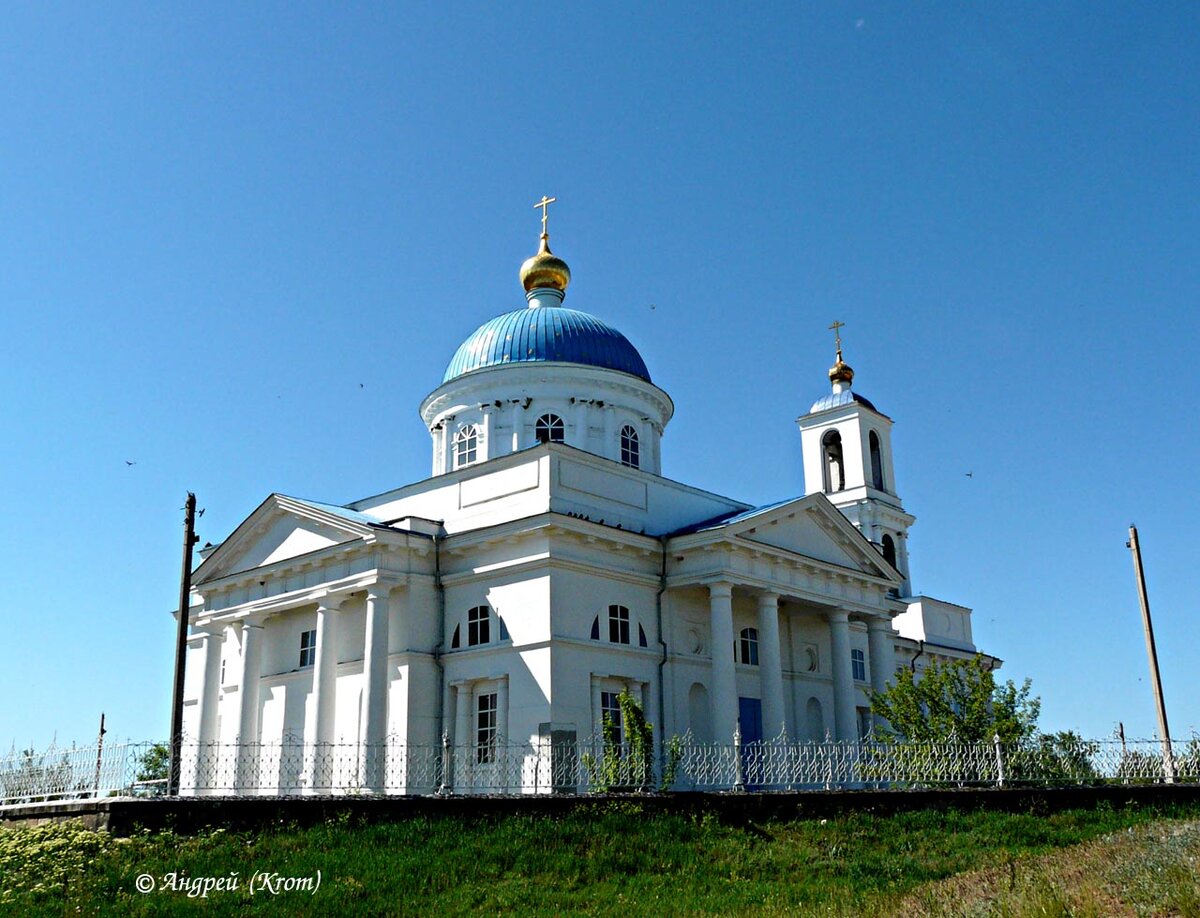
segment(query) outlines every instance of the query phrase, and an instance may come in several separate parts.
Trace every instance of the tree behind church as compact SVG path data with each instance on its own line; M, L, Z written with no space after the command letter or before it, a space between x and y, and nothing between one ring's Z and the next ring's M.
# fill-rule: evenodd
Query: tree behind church
M876 738L885 740L900 739L916 742L941 742L951 740L967 743L990 742L995 735L1006 745L1032 739L1037 733L1040 699L1031 695L1031 681L1027 678L1019 688L1011 680L999 685L979 655L972 659L930 664L917 679L909 669L898 671L895 683L882 693L871 692L872 710L890 724L891 732Z

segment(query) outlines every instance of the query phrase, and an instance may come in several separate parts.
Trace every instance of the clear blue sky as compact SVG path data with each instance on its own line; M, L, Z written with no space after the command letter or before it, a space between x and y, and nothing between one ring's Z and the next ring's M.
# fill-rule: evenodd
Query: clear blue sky
M184 492L199 494L201 540L219 541L271 491L342 503L427 476L430 443L415 411L461 340L487 318L524 304L516 268L536 247L538 197L558 195L550 228L575 277L567 304L609 320L634 342L678 408L662 446L668 476L755 503L803 492L796 417L827 389L831 320L841 318L857 388L893 418L899 491L918 521L910 536L916 588L975 608L976 641L1042 696L1044 728L1150 736L1155 724L1125 527L1135 520L1142 536L1173 733L1200 729L1196 617L1197 428L1200 265L1200 7L1187 4L845 4L638 4L587 13L570 5L232 5L28 4L8 8L0 54L0 308L3 511L0 515L0 742L87 741L102 709L115 736L156 739L167 733Z

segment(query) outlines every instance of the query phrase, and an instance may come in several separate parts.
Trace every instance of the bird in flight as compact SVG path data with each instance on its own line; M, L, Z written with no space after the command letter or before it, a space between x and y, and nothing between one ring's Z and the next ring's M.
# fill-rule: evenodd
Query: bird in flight
M128 466L132 466L136 464L136 461L125 460L125 464Z
M965 473L965 476L969 478L973 478L973 472L968 471L970 472Z

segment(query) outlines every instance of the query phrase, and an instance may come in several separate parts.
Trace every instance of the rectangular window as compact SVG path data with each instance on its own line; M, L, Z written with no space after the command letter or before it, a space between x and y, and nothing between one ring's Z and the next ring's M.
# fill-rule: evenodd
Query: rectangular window
M866 675L865 656L863 650L855 649L851 651L852 672L854 680L862 682L866 682Z
M486 764L494 762L496 758L496 749L498 734L498 709L496 693L488 693L477 696L476 739L476 764Z
M300 636L300 656L299 665L301 668L313 666L315 662L316 640L316 629L302 632Z
M623 743L623 725L618 692L601 691L601 722L604 726L606 738L610 736L619 745Z
M609 642L625 644L630 644L630 621L628 608L616 605L611 605L608 610L609 620Z
M739 635L739 661L746 665L759 665L758 642L758 633L756 628L744 628Z

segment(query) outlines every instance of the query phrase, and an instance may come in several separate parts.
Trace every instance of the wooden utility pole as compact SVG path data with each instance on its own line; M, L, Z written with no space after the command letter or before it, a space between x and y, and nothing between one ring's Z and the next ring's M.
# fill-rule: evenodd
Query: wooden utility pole
M179 791L181 765L183 702L187 633L188 635L193 547L198 540L194 532L196 500L194 493L188 492L185 507L185 529L179 605L171 722L169 738L170 746L169 772L167 792L168 796L176 796Z
M1129 540L1126 545L1132 551L1149 662L1151 680L1156 706L1159 728L1163 751L1163 761L1164 777L1166 783L1175 783L1175 767L1159 671L1156 648L1145 582L1139 541L1136 526L1131 524L1129 530Z

